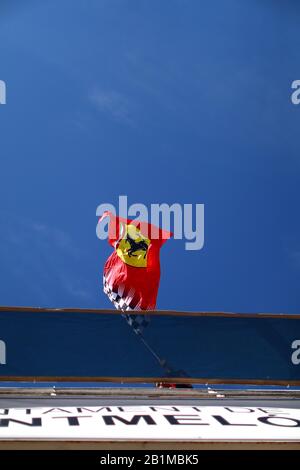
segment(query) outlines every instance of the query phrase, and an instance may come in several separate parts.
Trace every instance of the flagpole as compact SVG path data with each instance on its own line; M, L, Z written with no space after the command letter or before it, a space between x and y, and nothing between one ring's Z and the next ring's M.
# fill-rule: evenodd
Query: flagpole
M160 357L155 351L147 342L143 336L141 332L135 331L135 332L139 337L145 346L149 351L155 358L159 363L162 368L167 372L172 372L172 370L168 369L166 369L166 360L161 358Z
M166 373L167 375L174 374L175 378L177 375L180 376L188 377L186 373L183 371L176 371L167 363L166 359L161 358L156 352L148 343L145 339L140 331L134 330L137 335L145 346L149 351L155 358Z
M158 353L154 350L152 346L150 346L144 337L140 328L138 327L133 327L132 322L129 321L130 317L130 315L127 310L123 310L121 309L123 312L122 316L126 319L127 323L128 323L135 333L140 339L144 345L152 355L158 362L159 364L166 373L168 376L179 377L188 377L188 376L185 371L179 370L181 371L176 371L171 365L167 363L166 359L161 358ZM146 314L140 314L137 316L143 316Z

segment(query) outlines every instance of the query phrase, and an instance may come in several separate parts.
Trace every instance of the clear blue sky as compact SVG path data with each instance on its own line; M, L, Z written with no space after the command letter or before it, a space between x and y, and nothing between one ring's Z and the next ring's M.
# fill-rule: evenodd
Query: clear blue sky
M119 194L128 194L128 203L205 203L205 248L200 251L184 251L184 242L169 240L162 249L162 276L157 308L164 309L300 313L300 183L300 106L291 105L291 81L300 79L299 36L299 1L253 0L52 0L34 1L0 0L0 79L7 83L7 104L0 107L1 164L0 207L0 304L7 305L66 306L112 308L102 291L102 267L112 248L96 237L96 207L103 202L117 203Z

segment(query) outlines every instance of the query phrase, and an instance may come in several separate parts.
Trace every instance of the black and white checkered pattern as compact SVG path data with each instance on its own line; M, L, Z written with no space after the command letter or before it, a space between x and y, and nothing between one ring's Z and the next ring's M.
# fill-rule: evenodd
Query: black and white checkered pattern
M144 328L147 327L150 321L146 315L138 314L131 315L127 312L135 310L140 310L134 301L134 290L132 289L124 296L124 286L120 286L116 289L112 288L107 281L107 280L104 276L103 281L103 289L111 301L117 309L125 312L122 315L137 334L141 334Z

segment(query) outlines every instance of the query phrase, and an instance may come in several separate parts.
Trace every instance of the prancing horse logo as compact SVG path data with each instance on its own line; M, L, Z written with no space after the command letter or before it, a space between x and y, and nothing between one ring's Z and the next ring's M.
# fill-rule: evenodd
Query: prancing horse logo
M147 259L148 249L150 245L150 240L144 236L141 232L139 228L132 224L123 224L120 228L120 237L116 245L116 250L118 255L122 260L126 264L136 267L147 267Z
M130 246L130 247L127 251L129 257L133 256L135 257L139 255L133 254L136 252L142 250L140 251L145 251L144 256L145 259L147 252L148 248L148 244L143 240L136 242L133 238L132 239L128 233L125 239L125 240L129 242Z

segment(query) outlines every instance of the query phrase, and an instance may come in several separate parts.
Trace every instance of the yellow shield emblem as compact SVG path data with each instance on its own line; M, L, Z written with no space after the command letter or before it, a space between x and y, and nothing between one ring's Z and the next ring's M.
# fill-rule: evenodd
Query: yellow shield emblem
M148 249L150 244L150 240L144 236L141 232L139 228L134 225L130 225L122 224L121 231L121 237L117 245L116 249L117 255L121 258L123 262L131 266L138 267L147 267L147 257Z

